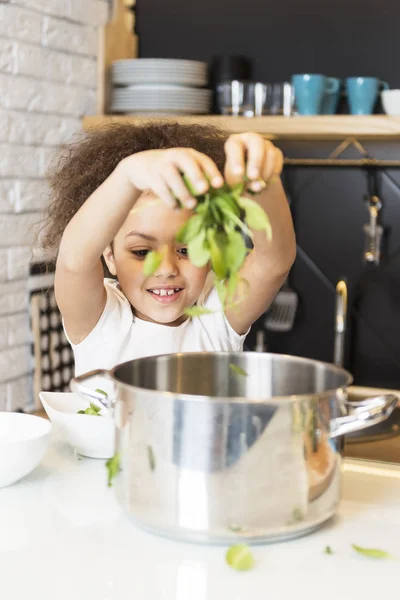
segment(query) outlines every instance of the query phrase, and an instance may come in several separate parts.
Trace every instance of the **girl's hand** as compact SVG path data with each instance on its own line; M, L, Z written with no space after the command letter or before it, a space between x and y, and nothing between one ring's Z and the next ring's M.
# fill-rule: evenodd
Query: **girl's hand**
M196 200L186 186L182 177L183 172L193 186L193 194L204 194L210 186L209 181L213 187L217 188L222 186L224 182L223 177L212 159L196 150L188 148L170 148L172 149L146 151L129 156L121 161L120 166L130 182L137 190L142 191L149 189L163 201L173 208L177 206L177 198L187 209L193 209L196 204Z
M270 142L265 140L257 133L232 134L228 139L225 145L226 158L225 171L225 179L229 185L234 185L242 181L245 175L251 182L250 189L255 192L261 191L269 181L275 177L279 177L282 171L283 165L283 156L281 151Z

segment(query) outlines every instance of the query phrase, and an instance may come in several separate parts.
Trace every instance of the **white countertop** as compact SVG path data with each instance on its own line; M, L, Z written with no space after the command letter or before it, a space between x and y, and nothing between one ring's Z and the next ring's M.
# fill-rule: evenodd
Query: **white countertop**
M252 550L256 561L254 571L239 573L232 570L225 563L225 548L221 546L206 546L177 543L143 532L130 522L118 506L112 489L107 487L104 461L80 458L65 444L54 440L42 465L31 475L12 487L0 490L0 597L5 600L239 600L310 600L377 599L377 594L397 597L400 580L400 467L376 463L349 460L345 462L343 497L338 517L326 527L302 539L273 545L254 546ZM369 547L377 547L397 555L395 560L375 560L358 556L351 548L351 543ZM335 555L323 554L327 544L333 548Z

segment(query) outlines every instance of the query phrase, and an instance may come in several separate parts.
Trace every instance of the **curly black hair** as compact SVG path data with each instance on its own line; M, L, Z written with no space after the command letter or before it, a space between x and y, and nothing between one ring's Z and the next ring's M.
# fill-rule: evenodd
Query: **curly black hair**
M41 242L44 249L57 253L61 238L68 223L90 195L106 180L121 160L135 153L155 149L166 149L174 147L190 147L211 157L222 172L225 160L224 145L229 133L210 125L184 124L168 121L149 121L138 125L130 123L112 123L91 129L80 135L69 144L61 148L48 172L47 179L50 189L50 199L44 213Z

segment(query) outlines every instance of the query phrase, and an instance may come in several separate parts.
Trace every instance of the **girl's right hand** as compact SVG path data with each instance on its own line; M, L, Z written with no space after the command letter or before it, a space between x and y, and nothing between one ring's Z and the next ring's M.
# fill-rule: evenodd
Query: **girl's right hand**
M121 161L120 167L132 185L139 191L150 190L163 201L173 208L177 206L177 198L187 209L193 209L196 204L196 200L187 187L182 177L183 172L198 195L205 193L210 186L217 188L223 186L224 180L214 161L206 155L190 148L182 148L178 147L162 150L153 150L141 152L130 156Z

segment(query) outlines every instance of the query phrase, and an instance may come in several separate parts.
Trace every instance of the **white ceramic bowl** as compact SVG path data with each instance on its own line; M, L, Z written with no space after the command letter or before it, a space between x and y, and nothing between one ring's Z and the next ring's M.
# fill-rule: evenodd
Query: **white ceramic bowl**
M386 113L391 116L400 116L400 89L395 89L393 90L386 90L381 92L382 105Z
M102 416L96 416L77 414L78 410L88 408L89 402L75 393L40 392L39 396L46 413L68 443L81 455L92 458L108 459L114 455L114 423L110 413L106 413Z
M52 425L48 420L32 415L20 413L4 412L0 412L0 488L11 485L26 476L37 467L43 458L48 446Z

